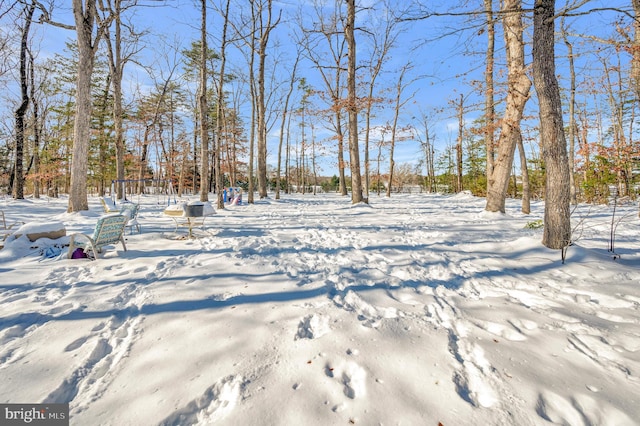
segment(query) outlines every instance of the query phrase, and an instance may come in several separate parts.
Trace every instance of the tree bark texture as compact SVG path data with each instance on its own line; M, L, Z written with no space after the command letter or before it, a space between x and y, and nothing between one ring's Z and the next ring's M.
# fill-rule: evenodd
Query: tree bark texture
M199 104L200 118L201 159L201 176L200 201L208 201L209 183L209 152L208 117L207 88L207 53L208 49L207 40L206 12L207 6L207 0L201 0L201 47L200 70Z
M359 155L358 126L358 110L356 92L356 58L355 23L355 0L346 0L347 6L347 19L345 27L345 36L348 48L348 70L347 75L348 103L349 150L350 154L350 163L352 187L352 203L356 204L364 201L362 189L362 184Z
M463 192L463 147L464 117L464 97L461 93L460 97L460 101L458 107L458 135L456 147L456 192Z
M632 0L632 4L635 18L633 25L634 32L634 36L632 50L632 64L631 75L634 86L636 98L636 102L640 102L640 20L640 0Z
M112 78L111 79L113 98L113 110L115 141L116 165L116 180L121 181L125 180L125 166L124 161L126 146L125 146L123 122L123 107L122 84L125 61L122 55L122 43L121 0L115 0L113 9L115 14L114 19L114 28L115 32L113 41L112 43L110 31L105 31L105 39L109 55L109 67ZM125 185L120 181L116 188L116 199L125 199Z
M495 44L495 22L493 16L492 0L484 0L485 11L487 19L487 44L486 57L485 80L485 105L484 109L485 127L486 161L486 175L490 177L493 172L495 156L494 125L495 127L494 84L494 66Z
M216 185L217 205L218 209L224 209L224 200L223 196L224 184L224 177L222 173L222 164L221 160L222 148L222 143L220 135L222 135L224 127L224 77L226 70L226 57L227 35L229 16L230 0L227 0L224 15L224 20L221 44L221 61L219 75L217 99L216 130L217 136L215 146L215 151L214 166L216 177ZM235 185L235 180L232 172L230 179L231 185Z
M520 159L522 180L522 198L521 209L522 213L526 214L530 214L530 196L531 198L529 179L526 154L523 143L522 137L518 137L517 144Z
M20 76L21 102L15 112L16 131L14 177L13 195L15 199L24 199L24 148L25 116L29 103L27 63L28 37L36 4L33 2L25 7L25 21L21 36L20 51Z
M88 154L89 150L92 102L91 95L91 84L95 55L95 47L93 37L93 32L96 19L96 7L95 0L86 1L86 9L83 0L73 0L73 10L75 21L78 46L78 71L76 83L76 115L74 125L74 138L72 150L71 169L71 177L68 212L75 212L88 210L87 188Z
M560 93L555 71L554 26L554 17L555 9L554 0L536 0L534 8L533 59L533 73L536 91L539 102L540 132L543 158L546 168L545 209L544 220L543 245L552 249L564 249L571 241L569 170L566 143L563 124Z
M562 34L567 51L567 55L569 60L570 86L569 107L568 116L569 114L569 149L568 156L570 175L570 194L571 204L576 205L577 203L577 191L575 179L575 155L576 133L575 113L576 97L576 82L575 63L572 43L569 40L564 27L562 30Z
M505 204L517 141L522 137L520 125L525 105L529 97L530 88L532 84L526 73L524 57L523 26L522 21L521 0L505 0L503 4L504 17L503 21L508 73L508 90L505 110L498 142L498 151L493 172L488 178L488 186L486 210L493 212L505 212Z
M267 197L267 188L268 184L267 169L267 131L266 114L265 83L265 68L268 44L270 33L278 23L279 19L274 23L272 23L272 0L266 0L267 14L266 22L262 22L263 9L263 5L260 1L257 17L260 21L260 35L258 55L259 59L258 70L258 118L258 139L257 143L258 153L258 168L257 172L258 184L258 194L261 199Z

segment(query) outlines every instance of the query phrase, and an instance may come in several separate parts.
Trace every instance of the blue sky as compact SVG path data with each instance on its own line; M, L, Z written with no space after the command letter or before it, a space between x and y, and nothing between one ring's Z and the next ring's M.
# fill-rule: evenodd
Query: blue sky
M421 115L429 115L438 154L442 154L447 146L456 143L458 120L452 103L464 96L469 109L464 118L466 125L481 117L482 94L475 83L483 80L486 35L479 33L478 21L473 22L464 17L433 17L407 24L397 44L392 50L379 81L379 88L391 88L396 84L399 68L410 61L413 66L404 80L410 82L403 92L406 104L400 115L400 126L411 125L422 132ZM140 57L141 62L148 64L155 62L156 71L167 65L158 40L164 39L169 43L178 43L185 47L199 37L199 2L192 0L173 0L166 7L138 8L134 18L138 29L147 28L149 33L145 38L146 47ZM282 11L282 22L273 33L271 57L280 61L274 74L281 82L288 75L295 51L291 38L292 33L299 30L295 15L300 12L308 15L311 2L281 1L274 3L274 12ZM612 13L603 12L586 16L566 19L577 35L586 32L600 37L613 33ZM36 26L35 31L41 38L43 53L62 50L66 40L74 40L74 32L45 26ZM398 143L395 158L396 164L415 163L423 157L417 140L408 140ZM147 73L131 63L127 69L131 91L135 87L149 87L151 83ZM219 45L221 18L212 7L208 12L209 18L210 46L216 50ZM578 64L581 75L591 74L602 67L592 54L579 57ZM235 47L228 50L230 59L228 66L238 74L246 71L247 63ZM309 63L303 63L302 74L315 89L324 89L317 72ZM560 41L557 45L558 71L562 85L566 85L566 63L564 46ZM501 26L496 36L498 64L496 80L503 81L501 74L504 67ZM392 118L392 106L377 111L372 123L374 127L388 124ZM268 164L274 165L279 129L276 125L270 133ZM64 1L62 7L54 12L53 18L71 24L70 1ZM451 1L429 1L430 8L440 11L468 11L472 8L451 9ZM628 8L627 2L594 0L583 9L617 5ZM317 141L327 137L332 133L319 119L315 124L315 134ZM333 151L322 164L321 175L335 174ZM367 45L363 31L357 34L359 61L366 57ZM379 9L381 2L367 1L357 4ZM576 49L591 49L590 45L577 47L586 39L575 36ZM535 98L528 104L528 113L535 116ZM402 0L395 3L398 7L410 8L411 2ZM530 42L532 29L528 25L526 39ZM245 106L245 121L249 121L249 114ZM372 132L373 143L380 132ZM231 13L236 15L240 12L234 6ZM378 151L373 149L370 155L374 158ZM361 25L365 30L367 22L361 20ZM529 16L525 24L532 23ZM299 94L293 102L299 102ZM527 63L532 60L528 54ZM223 2L216 0L211 4ZM291 127L298 133L297 127Z

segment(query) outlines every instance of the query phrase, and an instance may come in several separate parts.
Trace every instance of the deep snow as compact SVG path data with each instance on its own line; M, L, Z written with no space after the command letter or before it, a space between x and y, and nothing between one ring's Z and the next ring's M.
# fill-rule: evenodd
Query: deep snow
M541 246L542 230L525 227L543 217L543 203L534 203L532 215L521 215L517 200L509 201L507 215L484 213L484 200L465 193L453 196L425 194L372 197L370 205L351 205L349 199L333 195L290 195L219 210L189 240L183 227L174 232L173 220L162 215L164 200L153 195L134 199L142 204L139 220L143 233L126 235L127 252L114 245L97 261L54 256L73 232L91 233L102 210L98 198L90 199L90 212L66 214L67 199L2 200L0 206L9 220L22 220L39 229L41 225L64 223L68 236L57 240L8 239L0 255L0 402L70 402L71 425L202 425L214 423L233 425L547 425L640 425L640 222L637 204L617 205L615 218L611 206L579 206L572 214L575 244L568 249L565 265L559 252ZM615 231L615 255L608 251L613 220Z

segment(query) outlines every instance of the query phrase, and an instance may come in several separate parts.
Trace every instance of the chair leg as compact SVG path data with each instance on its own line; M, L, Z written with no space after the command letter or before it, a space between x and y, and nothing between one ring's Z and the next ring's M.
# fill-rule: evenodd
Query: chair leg
M94 243L93 239L89 238L89 240L92 251L94 255L95 260L99 259L99 253L101 249L100 247L96 247Z
M73 235L71 235L70 243L67 258L70 259L72 258L72 255L75 250L76 246L75 245L75 236Z

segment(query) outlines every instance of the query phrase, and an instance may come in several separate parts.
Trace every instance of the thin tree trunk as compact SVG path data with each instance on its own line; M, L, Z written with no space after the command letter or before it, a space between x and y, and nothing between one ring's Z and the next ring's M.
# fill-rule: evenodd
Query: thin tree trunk
M562 27L562 37L567 48L569 63L570 80L569 117L569 157L568 157L570 173L570 198L573 205L577 204L577 191L574 174L575 172L575 166L576 124L575 115L576 93L576 84L575 63L573 51L573 46L568 38L566 30Z
M260 35L258 55L259 60L258 69L258 107L257 111L258 115L258 191L260 199L267 197L267 187L268 183L267 170L267 134L266 111L265 88L265 67L267 52L267 48L271 31L278 25L280 18L274 23L272 23L272 0L267 0L267 19L265 24L262 20L263 5L261 1L258 12L260 23Z
M112 43L109 28L105 28L105 39L108 51L108 60L111 77L111 81L113 96L113 112L115 140L116 166L116 179L121 182L125 180L125 168L124 159L126 147L125 147L123 123L123 112L122 83L124 66L126 61L122 55L122 29L120 11L121 13L121 0L115 0L112 12L114 16L114 22L115 38ZM125 197L124 191L124 185L118 184L116 187L116 199L122 199Z
M29 32L36 5L35 1L25 7L25 19L24 26L22 30L20 46L20 78L21 102L15 112L16 134L15 149L14 178L13 195L15 199L24 199L24 147L25 117L30 101L28 87L27 58Z
M517 141L517 146L518 148L521 167L522 183L522 204L521 209L522 213L526 214L530 214L530 187L528 171L526 154L523 143L521 134ZM517 187L517 179L516 181L516 189Z
M336 124L335 128L337 141L338 155L339 180L340 192L342 196L346 196L348 193L346 183L346 177L345 172L346 164L344 158L344 141L343 122L342 113L337 107L334 117Z
M217 123L216 130L217 134L215 150L215 163L217 208L224 209L224 177L222 171L222 161L221 157L222 151L222 142L221 138L224 127L224 77L226 70L226 58L227 36L229 16L230 0L227 0L225 8L224 17L221 46L221 61L219 75L217 101ZM249 197L253 197L250 191ZM232 185L236 182L229 182Z
M463 141L463 127L464 123L463 119L464 105L464 98L462 94L460 96L460 102L458 108L458 118L459 120L458 135L456 147L456 163L457 167L456 180L456 192L460 192L463 191L463 149L462 145Z
M249 64L249 84L251 103L251 125L249 147L248 181L248 187L247 202L251 204L254 203L254 193L255 189L254 174L255 149L256 141L256 130L257 108L257 97L255 79L255 60L256 42L255 35L257 30L256 25L257 23L255 17L252 21L252 26L250 46L251 54ZM254 13L252 4L252 14Z
M300 58L299 53L296 57L291 74L289 84L289 88L285 99L281 121L279 142L278 147L278 155L276 177L275 199L280 199L280 186L281 178L282 156L283 145L287 119L289 112L289 104L295 85L297 68Z
M350 166L352 187L352 203L355 204L365 201L363 197L359 153L358 128L358 110L356 90L356 52L355 29L355 0L346 0L347 6L347 20L345 26L345 37L347 41L348 51L348 69L347 73L348 109Z
M43 130L43 126L39 111L39 104L36 98L35 85L34 57L30 52L30 96L32 101L33 119L33 155L32 159L33 171L35 177L33 181L34 189L34 198L39 199L40 195L41 179L39 175L40 173L40 142Z
M209 183L209 146L208 121L209 110L208 112L207 91L207 55L208 51L206 18L207 0L201 0L201 47L200 70L199 100L200 122L201 156L201 171L200 194L200 201L208 201Z
M633 22L634 35L632 53L632 64L631 75L635 90L636 102L640 102L640 0L632 0L633 9L635 18Z
M394 156L397 137L397 130L399 117L401 108L404 104L401 100L403 89L403 81L406 73L409 68L408 64L403 67L397 81L396 89L396 93L393 122L391 128L390 157L390 161L389 180L390 184L386 192L387 197L391 197L391 188L393 181L395 169L395 163Z
M487 44L486 57L485 80L485 106L484 110L485 120L486 167L486 176L490 177L493 173L495 157L495 153L494 128L495 124L494 87L494 67L495 45L495 22L493 16L492 0L484 0L485 11L487 19ZM490 180L487 178L487 185L490 186ZM487 192L491 189L488 186Z

